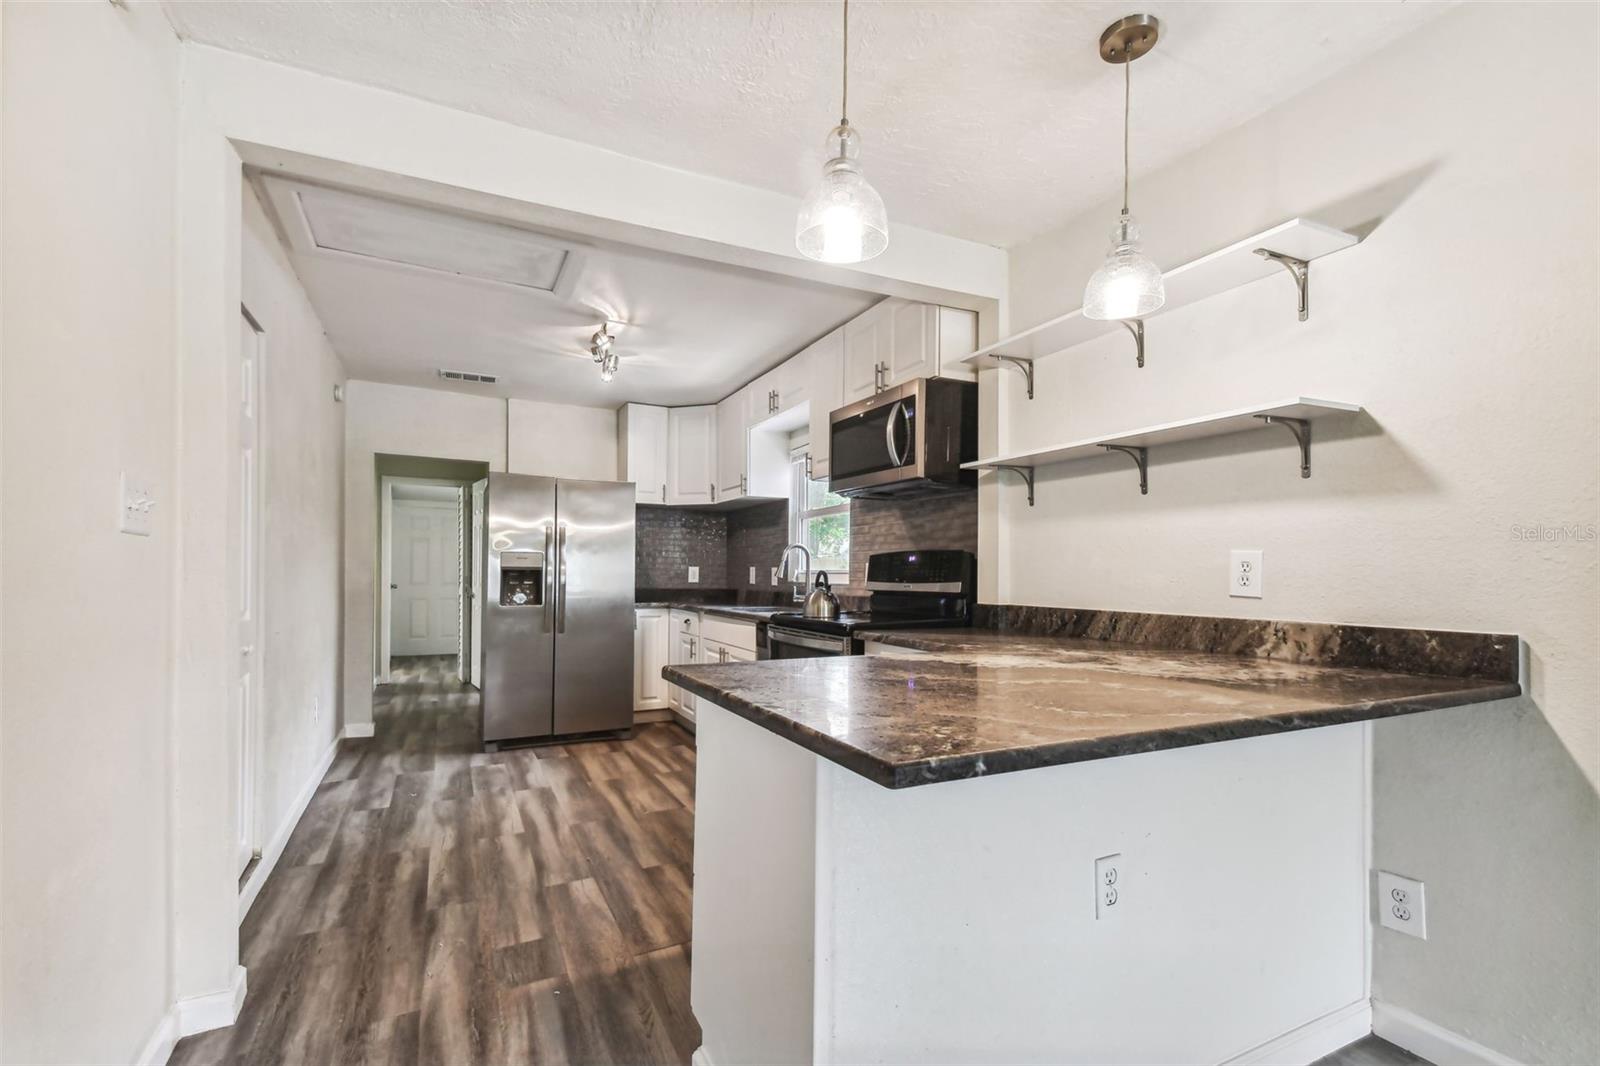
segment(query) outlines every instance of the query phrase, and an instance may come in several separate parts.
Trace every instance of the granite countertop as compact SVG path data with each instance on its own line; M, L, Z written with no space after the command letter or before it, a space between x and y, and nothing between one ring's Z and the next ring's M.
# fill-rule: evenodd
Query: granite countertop
M886 787L897 788L1399 715L1517 696L1521 686L1510 678L1460 677L1290 662L1281 659L1187 651L1100 640L1030 636L980 629L879 631L868 638L890 644L889 654L667 667L664 678ZM934 655L895 656L893 646L913 648Z
M746 605L697 603L678 601L640 601L635 604L635 608L660 608L685 610L711 614L742 620L764 622L774 614L795 611L797 606Z

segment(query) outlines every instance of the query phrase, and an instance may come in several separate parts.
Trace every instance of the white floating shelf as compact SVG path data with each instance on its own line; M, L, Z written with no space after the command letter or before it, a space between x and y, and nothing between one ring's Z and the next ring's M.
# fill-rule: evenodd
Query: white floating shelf
M1356 235L1305 219L1295 218L1165 272L1166 301L1161 311L1169 311L1268 276L1285 273L1283 264L1256 254L1256 249L1265 249L1297 260L1310 261L1359 243ZM961 361L982 370L1007 364L1005 360L1035 360L1124 328L1123 322L1085 319L1080 308L980 349Z
M1131 457L1140 469L1141 491L1147 490L1145 451L1150 447L1242 432L1280 423L1293 432L1301 450L1302 477L1309 477L1310 422L1326 416L1360 412L1361 406L1342 402L1296 397L1280 402L1232 410L1049 446L1044 448L1008 454L962 464L963 469L1009 470L1023 475L1029 487L1029 504L1033 502L1033 468L1040 466L1062 463L1106 454L1110 450L1118 450Z

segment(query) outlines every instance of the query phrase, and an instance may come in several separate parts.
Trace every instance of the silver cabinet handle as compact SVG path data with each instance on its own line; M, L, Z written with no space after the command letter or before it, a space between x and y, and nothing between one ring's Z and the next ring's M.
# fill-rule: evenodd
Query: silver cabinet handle
M886 425L886 443L890 459L893 466L898 467L905 464L906 458L900 454L897 448L895 438L895 422L897 417L905 418L909 430L909 419L905 413L905 406L903 401L896 401L891 408ZM908 440L908 453L910 446L910 441Z
M567 526L566 522L560 522L558 527L556 548L557 554L557 575L556 630L558 634L564 632L567 585L567 566L565 557Z
M543 616L544 628L546 632L552 631L556 597L555 558L553 551L553 526L547 522L544 526L544 607Z

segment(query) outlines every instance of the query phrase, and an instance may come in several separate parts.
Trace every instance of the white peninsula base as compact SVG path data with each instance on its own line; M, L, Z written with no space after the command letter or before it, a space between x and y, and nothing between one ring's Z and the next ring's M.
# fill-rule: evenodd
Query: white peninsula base
M704 699L698 725L691 1002L704 1034L695 1062L710 1066L762 1063L1308 1063L1370 1031L1368 944L1369 723L1348 724L894 790L886 789ZM1118 902L1097 909L1096 858L1119 854Z

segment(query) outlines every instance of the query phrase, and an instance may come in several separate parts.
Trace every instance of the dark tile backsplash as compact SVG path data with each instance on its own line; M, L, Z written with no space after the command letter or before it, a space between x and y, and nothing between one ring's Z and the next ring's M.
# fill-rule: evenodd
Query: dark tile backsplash
M650 506L636 507L636 589L652 593L646 600L671 599L666 593L676 590L695 591L695 600L763 604L791 591L788 583L774 590L769 576L789 538L787 501L774 501L725 512ZM910 501L854 500L851 505L851 587L859 590L864 583L867 557L874 552L913 549L959 549L977 552L977 495L975 491ZM700 567L700 582L692 586L687 579L687 567ZM756 567L757 582L749 582L749 568Z
M778 564L780 554L788 542L788 502L779 500L729 512L727 518L728 550L727 585L732 588L765 595L779 591L770 584L771 569ZM756 568L756 582L749 582L749 572L752 566Z
M851 585L858 588L865 584L867 557L876 552L917 549L957 549L977 553L978 517L977 494L974 490L916 500L897 501L855 499L851 506Z
M728 521L725 513L688 509L640 506L636 508L636 588L671 589L717 588L725 585L728 568ZM699 585L688 582L688 566L699 566Z

